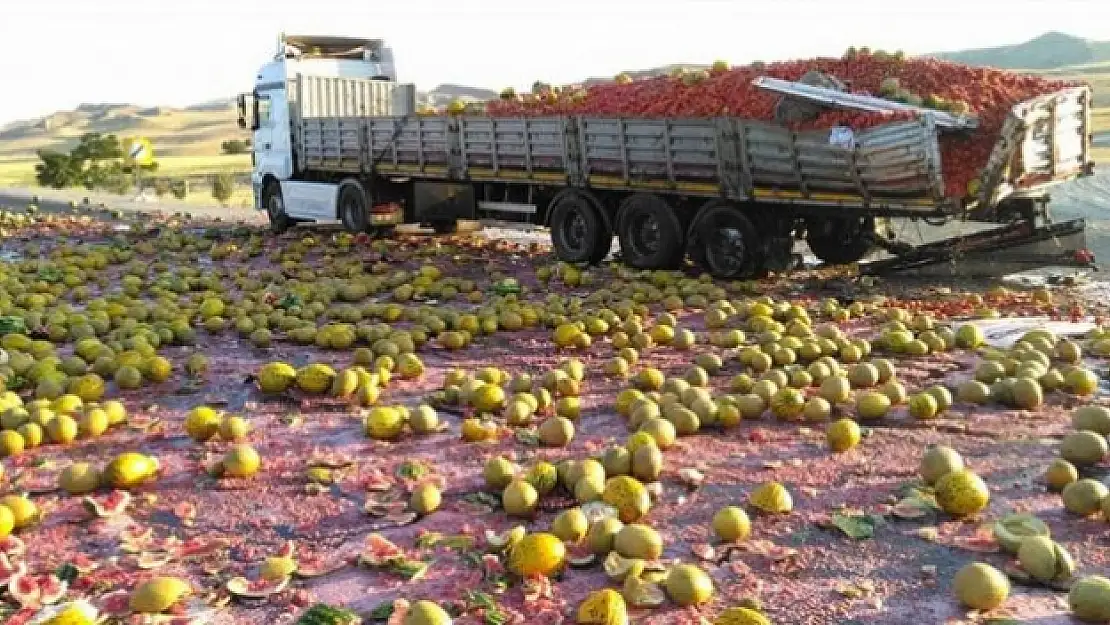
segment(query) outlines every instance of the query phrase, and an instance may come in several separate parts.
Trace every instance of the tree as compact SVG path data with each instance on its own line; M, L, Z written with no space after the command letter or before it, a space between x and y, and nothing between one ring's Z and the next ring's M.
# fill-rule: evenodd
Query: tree
M172 189L172 180L165 178L158 178L154 180L153 188L157 197L161 198L170 193Z
M231 139L221 143L221 149L224 154L231 155L245 154L249 152L250 144L250 140Z
M38 151L39 162L36 166L36 178L40 185L58 188L73 186L82 186L88 189L107 189L124 193L132 184L130 176L136 173L131 166L124 163L122 146L117 136L112 134L88 133L81 137L68 154L47 150ZM157 161L141 166L142 172L155 172L158 167Z
M170 191L173 197L179 200L183 200L187 197L189 190L188 180L184 179L181 179L172 181Z
M108 186L119 187L115 179L122 171L122 162L123 154L121 145L117 137L112 134L104 135L100 133L85 133L79 140L78 144L70 151L70 157L79 165L83 174L82 185L91 190Z
M36 179L39 185L59 189L79 184L82 173L78 164L67 154L50 150L39 150L37 154L40 162L36 164Z
M224 206L232 196L235 182L233 174L224 172L216 175L212 184L212 196Z
M71 156L76 159L94 162L104 161L119 160L123 158L122 146L117 136L113 134L104 135L100 133L85 133L79 140L78 145L71 150Z

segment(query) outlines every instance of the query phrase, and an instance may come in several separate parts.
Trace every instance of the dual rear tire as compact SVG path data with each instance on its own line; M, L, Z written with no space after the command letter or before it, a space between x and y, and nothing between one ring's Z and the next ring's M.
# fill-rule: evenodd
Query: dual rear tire
M658 195L638 194L629 197L621 203L617 228L622 256L628 265L638 269L672 269L680 266L685 254L684 229L674 210Z
M816 219L807 221L807 235L806 239L812 253L823 262L832 265L847 264L859 261L865 257L873 250L874 244L872 238L876 229L876 223L873 217L825 219Z
M608 254L612 245L613 233L602 213L603 209L584 195L576 193L568 193L556 198L552 203L550 222L552 243L558 257L565 262L595 264L601 262Z
M552 202L550 212L551 239L557 255L564 262L595 264L607 257L611 251L614 234L618 237L624 262L632 267L640 269L670 269L680 265L685 252L683 227L676 214L667 203L657 196L646 194L633 195L623 201L617 211L617 222L614 229L603 207L593 198L585 194L575 192L561 195Z

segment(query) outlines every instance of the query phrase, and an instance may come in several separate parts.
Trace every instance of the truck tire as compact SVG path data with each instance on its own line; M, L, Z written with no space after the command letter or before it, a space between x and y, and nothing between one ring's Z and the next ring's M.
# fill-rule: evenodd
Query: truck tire
M770 272L784 272L793 269L796 263L801 258L796 258L793 252L795 241L793 234L795 220L767 212L761 212L753 215L751 219L760 244L761 269L758 275L761 277Z
M753 278L761 272L763 263L757 231L751 220L737 206L722 202L712 202L702 209L691 229L691 257L715 278L732 280Z
M457 230L457 220L449 220L445 221L434 221L430 224L433 230L437 234L454 234Z
M868 255L873 249L872 236L875 231L875 221L873 217L860 218L807 220L807 242L813 254L824 263L833 265L854 263Z
M668 204L660 197L648 194L638 194L628 198L623 202L619 212L618 229L622 256L627 264L638 269L671 269L680 265L685 254L685 235L680 220Z
M568 194L556 200L555 204L551 211L550 227L553 246L559 259L567 262L596 264L606 257L612 242L612 234L598 210L586 198L576 194Z
M346 184L340 188L338 199L338 208L339 216L345 229L352 233L358 233L369 232L369 219L367 213L367 202L365 194L360 187L354 184Z
M288 216L285 210L280 184L275 180L268 180L263 189L263 205L265 206L271 229L274 233L279 234L284 232L294 225L294 221Z

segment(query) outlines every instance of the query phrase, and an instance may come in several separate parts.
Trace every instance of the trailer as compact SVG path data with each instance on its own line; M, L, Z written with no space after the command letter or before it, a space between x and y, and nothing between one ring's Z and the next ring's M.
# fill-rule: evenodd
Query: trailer
M608 255L616 236L623 262L642 269L674 268L689 258L719 278L744 278L788 267L795 239L804 238L815 255L826 263L857 262L878 245L901 254L909 250L885 236L881 224L892 218L938 220L969 219L1005 224L1020 220L1035 237L1048 223L1048 192L1053 186L1090 173L1089 126L1091 94L1087 87L1070 88L1020 104L1012 109L973 195L957 198L946 196L940 146L941 134L973 131L975 118L916 108L916 117L855 132L847 128L796 132L777 124L731 117L646 119L586 116L506 117L416 114L415 89L383 72L381 41L299 37L283 44L273 62L264 67L250 96L240 97L241 124L255 129L253 183L257 205L279 231L300 223L341 222L348 230L387 233L399 223L418 223L449 233L458 220L491 216L549 226L556 256L570 263L597 263ZM916 107L805 84L760 77L755 84L789 99L819 106L874 111Z

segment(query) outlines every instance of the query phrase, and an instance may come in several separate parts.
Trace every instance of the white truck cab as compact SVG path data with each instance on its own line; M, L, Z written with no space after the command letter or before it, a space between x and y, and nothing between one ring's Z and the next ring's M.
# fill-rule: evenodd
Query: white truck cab
M408 114L415 106L415 89L399 89L392 51L382 40L324 36L291 36L281 35L274 58L259 69L252 92L238 97L239 125L252 130L252 187L256 209L268 211L272 223L287 226L300 222L333 222L341 220L340 191L343 184L359 186L364 212L369 212L370 200L357 177L324 179L304 171L298 162L297 141L300 123L306 118ZM383 88L367 90L367 84ZM383 103L381 93L388 95Z

